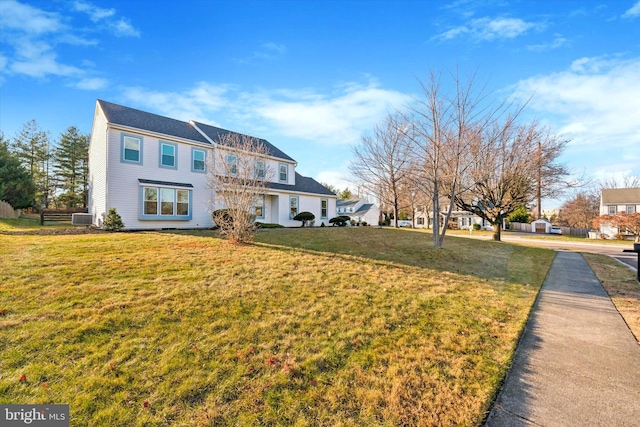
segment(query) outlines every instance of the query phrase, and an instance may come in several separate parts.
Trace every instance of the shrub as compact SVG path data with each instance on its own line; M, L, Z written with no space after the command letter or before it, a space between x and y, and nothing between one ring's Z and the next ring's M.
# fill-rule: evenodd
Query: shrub
M477 224L473 224L473 230L476 230L477 231L481 229L481 225L476 223Z
M273 223L269 223L255 222L255 226L258 228L263 229L284 228L286 228L284 226L279 224Z
M321 227L325 227L325 223L323 221L320 226Z
M315 219L315 215L313 213L305 211L298 214L292 219L294 220L303 222L302 223L301 227L303 227L308 223L306 222L312 221Z
M356 225L356 221L352 219L349 221L349 222L351 226L355 226Z
M338 217L331 218L329 221L330 224L336 225L342 227L342 226L346 226L347 222L349 219L349 217L342 216L338 216Z
M251 241L255 233L255 228L253 223L255 218L252 214L248 212L229 209L219 209L212 213L213 219L217 227L223 235L231 241L240 243Z
M362 226L366 226L369 224L365 221L363 221L362 224Z
M120 231L125 226L120 215L117 213L116 208L110 208L105 219L103 223L103 229L106 231Z

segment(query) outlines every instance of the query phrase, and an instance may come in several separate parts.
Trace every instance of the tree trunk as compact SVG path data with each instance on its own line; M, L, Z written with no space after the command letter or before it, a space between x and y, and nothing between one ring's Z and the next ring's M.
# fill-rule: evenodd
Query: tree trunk
M501 225L499 221L498 224L493 224L494 229L493 238L494 241L501 241Z
M440 217L439 212L438 189L437 182L438 181L434 180L433 205L433 237L434 247L441 248L439 244L439 232L440 226L439 221Z

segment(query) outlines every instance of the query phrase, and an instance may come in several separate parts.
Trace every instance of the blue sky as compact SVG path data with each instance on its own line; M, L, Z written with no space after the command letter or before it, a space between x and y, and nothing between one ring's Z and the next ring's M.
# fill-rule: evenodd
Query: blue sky
M420 94L418 79L426 81L431 71L446 73L458 67L462 75L475 72L499 98L512 94L523 101L533 95L527 112L571 140L562 160L578 173L598 179L625 175L640 175L640 1L474 1L206 1L0 0L0 128L9 139L31 118L56 138L71 124L90 133L96 98L183 120L192 119L267 139L298 161L298 172L341 187L349 185L347 171L353 145L391 110L401 109Z

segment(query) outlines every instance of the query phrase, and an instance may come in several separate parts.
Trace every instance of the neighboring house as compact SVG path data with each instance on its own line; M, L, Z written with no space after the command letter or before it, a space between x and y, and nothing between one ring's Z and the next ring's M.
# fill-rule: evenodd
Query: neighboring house
M225 149L219 143L219 136L233 132L193 121L185 122L99 100L96 106L89 150L89 210L96 226L101 227L109 208L116 208L127 229L194 228L205 228L213 226L212 216L214 192L210 187L208 177L209 159L213 159L213 150ZM295 171L297 162L264 139L260 141L269 149L264 166L276 171L263 196L256 203L255 212L258 222L276 223L286 226L299 226L301 222L292 220L296 214L305 211L312 212L316 216L315 224L327 223L335 209L336 195L313 179L302 176Z
M601 189L600 215L609 215L613 216L619 212L625 212L629 214L640 212L640 188L618 188L614 189ZM625 230L620 230L607 224L601 224L600 231L605 237L612 238L617 234L621 232L625 232Z
M380 214L379 208L374 204L370 203L363 199L345 199L336 201L336 216L348 216L357 223L365 222L369 225L378 225Z
M456 229L468 229L475 224L479 224L483 229L491 226L483 219L467 211L452 211L449 221L449 228ZM415 219L415 228L433 228L433 218L431 218L433 212L425 209L421 209L416 212ZM440 224L442 225L446 216L446 212L440 212Z

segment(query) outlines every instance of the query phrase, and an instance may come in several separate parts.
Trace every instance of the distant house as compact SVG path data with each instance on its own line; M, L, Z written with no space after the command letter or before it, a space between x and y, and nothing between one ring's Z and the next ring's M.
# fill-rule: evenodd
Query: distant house
M363 199L353 198L352 199L336 200L336 216L347 216L358 223L365 222L370 225L378 225L380 217L380 213L379 209L376 205Z
M184 122L100 100L96 104L89 150L89 210L96 226L101 227L109 209L116 208L127 229L206 228L214 225L211 214L215 195L208 182L208 160L213 158L214 150L230 151L220 141L220 136L233 132L193 121ZM267 167L276 172L263 194L256 202L254 213L258 221L289 226L300 226L292 217L303 211L313 212L316 225L328 221L335 210L336 195L313 179L296 173L297 162L269 142L261 140L268 150L268 157L256 161L256 170ZM231 153L226 159L234 159Z
M602 189L600 201L600 215L615 215L619 212L625 212L629 214L640 212L640 188L618 188L614 189ZM613 238L617 234L625 231L607 224L601 224L600 229L601 234L609 238Z
M448 228L455 229L467 229L467 230L475 224L479 224L481 228L485 229L490 226L484 219L472 213L465 211L452 211L449 221ZM416 212L414 220L414 226L417 228L433 228L433 218L431 218L433 212L426 209L425 207ZM440 212L440 225L443 225L443 222L446 216L446 212Z

